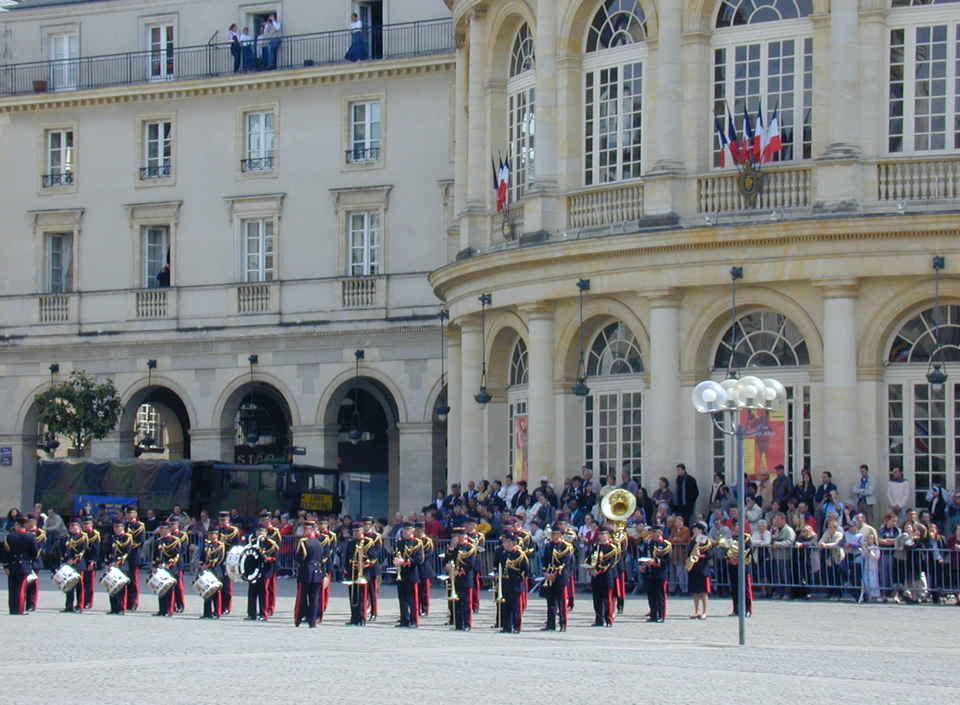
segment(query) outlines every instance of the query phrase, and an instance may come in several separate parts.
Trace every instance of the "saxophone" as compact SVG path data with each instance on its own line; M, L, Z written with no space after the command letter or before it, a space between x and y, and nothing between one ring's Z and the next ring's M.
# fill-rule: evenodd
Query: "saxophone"
M701 555L710 549L715 543L709 539L705 541L701 542L694 542L694 545L685 563L685 568L688 572L692 570L696 564L700 559Z

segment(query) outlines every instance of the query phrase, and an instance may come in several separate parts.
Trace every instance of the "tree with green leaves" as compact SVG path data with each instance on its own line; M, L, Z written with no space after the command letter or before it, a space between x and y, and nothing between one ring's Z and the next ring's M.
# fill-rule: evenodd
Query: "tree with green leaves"
M122 411L122 405L117 389L110 379L98 384L96 377L81 370L73 370L68 380L54 385L45 392L35 395L34 402L38 409L38 420L45 425L50 432L63 435L71 439L74 448L80 451L87 447L91 440L101 440L115 428Z

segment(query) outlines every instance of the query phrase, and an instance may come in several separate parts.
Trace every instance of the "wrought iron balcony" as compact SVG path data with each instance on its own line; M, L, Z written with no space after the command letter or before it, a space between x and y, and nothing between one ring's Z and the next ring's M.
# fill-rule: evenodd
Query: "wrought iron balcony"
M77 90L144 83L198 79L233 75L234 60L228 43L220 43L158 51L145 51L6 65L0 68L0 95L14 95L38 92ZM451 52L455 49L452 19L437 19L364 29L364 60L400 58ZM353 41L353 33L350 29L283 37L277 61L279 71L349 62L347 55Z
M143 180L158 179L169 178L171 175L171 166L169 165L141 167L140 170L140 179Z
M74 178L72 172L61 172L63 173L51 174L46 174L42 176L42 183L45 188L49 187L66 186L74 185Z
M357 148L346 150L347 163L358 163L379 161L380 157L380 147L372 147L370 148Z
M261 158L256 158L241 160L241 170L244 172L269 171L274 169L274 157L263 157Z

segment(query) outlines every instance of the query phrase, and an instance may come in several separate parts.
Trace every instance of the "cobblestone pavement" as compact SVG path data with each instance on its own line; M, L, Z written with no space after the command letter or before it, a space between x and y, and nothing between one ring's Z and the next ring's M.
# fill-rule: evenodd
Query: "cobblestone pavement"
M521 635L502 635L491 629L493 605L488 591L471 633L454 632L443 624L444 593L433 591L434 615L424 619L419 630L394 629L398 611L395 588L384 586L380 620L363 628L344 626L349 610L345 588L336 585L329 610L318 630L292 626L295 582L279 580L277 616L266 623L244 622L245 585L238 586L234 613L215 622L197 619L203 604L188 586L187 613L155 620L156 599L145 589L139 612L107 617L107 594L97 591L94 609L81 615L59 614L64 599L44 572L38 611L25 617L0 616L0 703L123 703L175 705L278 702L340 704L460 702L481 704L520 703L527 705L597 702L658 704L754 702L863 703L960 702L960 607L948 606L862 605L843 603L759 601L747 632L748 647L737 648L737 619L729 618L730 598L715 598L707 621L691 620L692 604L689 599L671 599L665 624L645 624L646 600L641 596L628 598L625 613L611 629L593 629L590 594L580 594L567 633L542 632L544 601L532 595ZM7 605L4 579L0 605Z

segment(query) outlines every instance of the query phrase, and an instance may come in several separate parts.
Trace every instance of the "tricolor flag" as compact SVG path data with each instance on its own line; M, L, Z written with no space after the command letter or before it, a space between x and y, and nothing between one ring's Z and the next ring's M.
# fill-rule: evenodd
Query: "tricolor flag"
M509 157L506 161L501 163L498 175L497 202L497 207L498 213L502 211L507 201L508 189L510 172Z
M728 111L727 116L728 125L727 134L727 140L734 164L739 164L741 160L740 148L738 140L737 133L732 115Z
M754 160L759 163L764 155L764 150L766 146L767 138L767 134L764 128L764 123L762 115L762 100L758 104L758 109L755 126L755 135L753 149Z
M720 167L725 168L726 152L729 142L723 126L718 117L715 113L715 125L720 148Z
M782 149L782 142L778 120L778 105L774 111L769 125L767 129L767 137L763 155L763 161L768 162L772 159L774 155Z
M755 135L747 110L746 102L744 102L743 113L743 121L742 125L743 139L740 146L741 152L741 158L743 162L749 161L751 152L753 148L753 142Z

